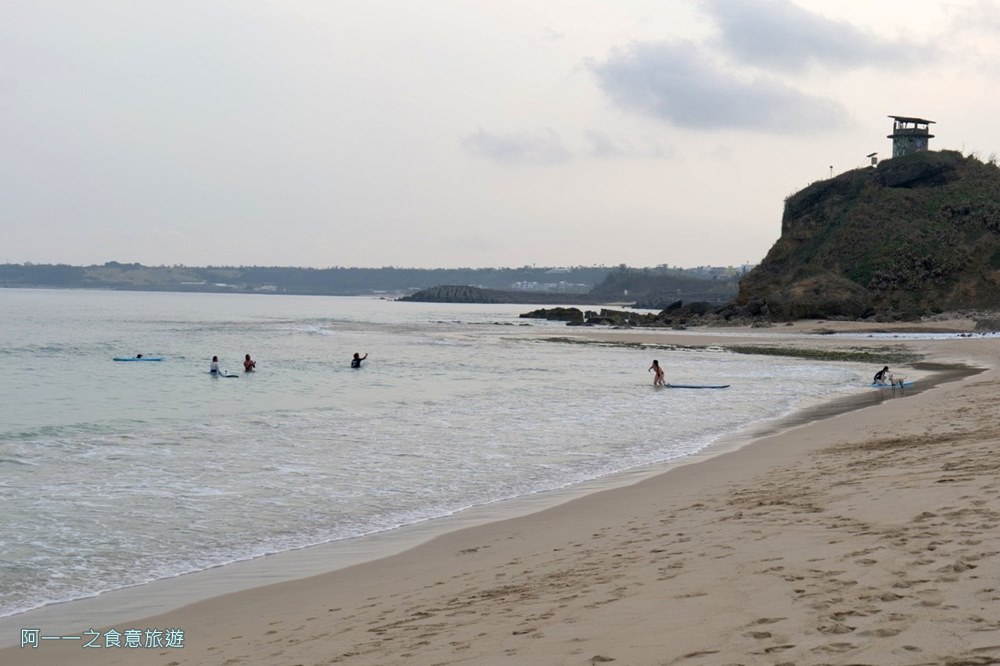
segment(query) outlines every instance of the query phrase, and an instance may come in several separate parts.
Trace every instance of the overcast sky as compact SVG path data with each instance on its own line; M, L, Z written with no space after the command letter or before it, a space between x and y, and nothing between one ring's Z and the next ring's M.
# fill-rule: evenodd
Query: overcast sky
M784 197L814 181L863 165L868 152L891 157L889 114L935 119L931 147L989 156L1000 148L1000 0L488 0L0 0L0 262L92 264L113 260L146 264L459 267L543 265L734 265L759 261L778 237Z

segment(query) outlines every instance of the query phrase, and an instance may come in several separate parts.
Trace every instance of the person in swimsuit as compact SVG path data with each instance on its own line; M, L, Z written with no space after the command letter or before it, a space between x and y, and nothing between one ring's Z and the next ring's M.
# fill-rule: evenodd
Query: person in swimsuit
M218 356L213 356L212 361L210 367L210 374L214 375L218 375L220 373L219 366L219 361Z
M249 354L246 354L245 357L244 364L243 362L245 372L253 372L255 368L256 364L251 358Z
M664 386L665 384L664 372L657 360L653 360L651 365L648 371L655 371L654 380L654 386Z
M367 352L364 356L360 356L359 353L355 352L352 359L351 364L351 368L356 369L361 369L361 362L366 359L368 355Z

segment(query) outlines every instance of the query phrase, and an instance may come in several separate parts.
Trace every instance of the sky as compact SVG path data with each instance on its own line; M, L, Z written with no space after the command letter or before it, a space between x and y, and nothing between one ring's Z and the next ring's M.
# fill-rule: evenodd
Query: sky
M227 265L454 267L615 265L732 266L759 262L779 236L784 198L811 183L866 164L869 152L891 157L891 114L933 119L931 149L952 149L989 159L1000 147L1000 0L412 0L0 0L0 263Z

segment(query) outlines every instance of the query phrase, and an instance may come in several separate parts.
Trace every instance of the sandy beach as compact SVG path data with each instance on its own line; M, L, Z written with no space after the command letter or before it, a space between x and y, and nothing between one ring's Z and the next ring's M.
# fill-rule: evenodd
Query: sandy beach
M750 343L831 349L898 346L922 354L926 362L963 365L983 371L921 391L873 396L863 408L793 426L726 453L675 468L632 485L591 494L533 514L451 532L400 554L321 575L208 599L156 617L135 619L115 627L184 629L183 648L81 648L82 641L45 641L37 648L0 649L1 664L145 664L162 666L261 664L434 665L457 664L771 664L972 665L1000 663L1000 402L1000 340L987 338L932 340L847 339L806 334L818 328L857 329L857 324L799 323L771 329L782 336L740 338L736 328L714 338L706 332L567 330L583 339L686 345ZM946 322L941 330L971 330L969 322Z

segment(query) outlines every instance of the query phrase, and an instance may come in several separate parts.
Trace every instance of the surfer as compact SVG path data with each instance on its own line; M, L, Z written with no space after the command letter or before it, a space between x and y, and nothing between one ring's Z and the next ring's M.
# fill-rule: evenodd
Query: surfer
M244 364L243 362L245 372L253 372L255 369L256 363L252 360L250 355L246 353L245 357Z
M888 366L884 366L882 370L878 371L873 378L873 384L885 384L889 370Z
M212 361L210 367L210 374L214 375L218 375L220 371L219 368L219 361L218 356L213 356Z
M144 355L140 353L136 355L137 360L138 359L141 359L143 356Z
M654 386L665 386L664 372L657 360L654 359L648 371L655 371L654 382Z
M367 358L368 354L366 353L363 357L358 354L360 353L355 352L352 359L351 364L351 368L356 369L361 369L361 362Z

